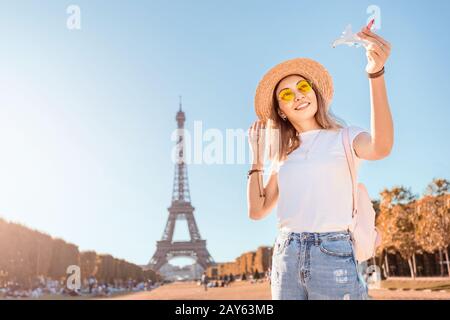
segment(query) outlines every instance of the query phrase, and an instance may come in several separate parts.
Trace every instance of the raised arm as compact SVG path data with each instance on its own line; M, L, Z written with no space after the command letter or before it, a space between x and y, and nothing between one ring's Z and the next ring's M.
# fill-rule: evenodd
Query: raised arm
M263 133L265 129L265 124L260 121L255 121L249 129L249 142L252 153L251 170L259 170L252 173L248 179L247 186L248 215L250 219L257 220L261 219L269 214L274 207L278 199L278 172L272 171L266 184L263 186L263 176L262 172L264 165L263 161L265 142L265 136Z
M355 138L353 146L357 155L362 158L368 160L378 160L388 156L392 150L394 138L393 129L393 121L388 100L384 74L375 78L369 78L371 110L371 136L366 133L361 133ZM383 69L391 50L391 44L365 27L358 33L358 36L371 42L366 48L366 54L368 61L366 68L366 72L371 73L376 73Z

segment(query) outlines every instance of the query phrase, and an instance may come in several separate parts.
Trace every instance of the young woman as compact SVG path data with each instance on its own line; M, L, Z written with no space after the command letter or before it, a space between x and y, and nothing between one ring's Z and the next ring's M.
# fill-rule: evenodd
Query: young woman
M271 69L259 83L255 98L255 109L259 119L249 128L249 141L253 155L252 167L248 174L248 213L250 218L256 220L264 218L277 204L278 232L275 242L272 258L271 283L272 299L368 299L367 287L358 271L353 246L353 238L348 230L352 220L352 191L351 178L342 141L342 127L329 110L333 92L332 78L324 67L315 61L303 57L283 62ZM393 145L393 125L385 87L384 65L390 53L391 46L387 41L364 27L357 35L371 42L366 51L368 61L366 69L369 79L371 98L371 134L358 126L349 126L351 151L358 167L362 160L381 160L389 155ZM276 154L269 157L274 161L268 180L264 186L262 176L264 164L262 153L266 144L264 131L267 127L276 132L278 139L270 142L271 149L276 148Z

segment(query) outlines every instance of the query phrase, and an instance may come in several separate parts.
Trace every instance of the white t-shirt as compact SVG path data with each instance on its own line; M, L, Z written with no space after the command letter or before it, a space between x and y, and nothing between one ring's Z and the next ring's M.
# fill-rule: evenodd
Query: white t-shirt
M290 154L284 162L280 163L274 162L271 169L278 172L278 181L279 197L277 205L277 213L278 227L281 231L290 232L326 232L346 230L352 220L352 190L351 177L342 141L342 129L333 130L317 129L300 133L301 145ZM362 128L355 126L349 126L349 136L352 147L354 138L361 132L369 132ZM357 170L364 159L357 157L353 146L352 150ZM305 152L309 149L308 158L305 160ZM316 137L318 136L311 148L311 144Z

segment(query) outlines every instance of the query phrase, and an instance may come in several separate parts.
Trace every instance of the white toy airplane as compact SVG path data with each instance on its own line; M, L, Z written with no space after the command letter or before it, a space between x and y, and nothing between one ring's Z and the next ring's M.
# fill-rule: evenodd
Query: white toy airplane
M360 47L361 45L365 46L369 44L369 41L360 38L355 34L352 31L352 27L350 23L345 29L340 37L333 42L332 46L334 49L337 45L346 44L352 47ZM373 18L366 27L370 30L374 22Z

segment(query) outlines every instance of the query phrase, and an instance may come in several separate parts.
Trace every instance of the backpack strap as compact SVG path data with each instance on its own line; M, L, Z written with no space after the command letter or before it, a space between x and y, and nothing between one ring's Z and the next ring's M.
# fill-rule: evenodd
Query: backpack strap
M356 175L355 162L350 148L352 148L351 144L350 143L349 132L349 128L347 127L342 130L342 132L343 144L348 166L349 168L352 181L352 216L353 218L357 211L356 190L357 192L356 183Z

